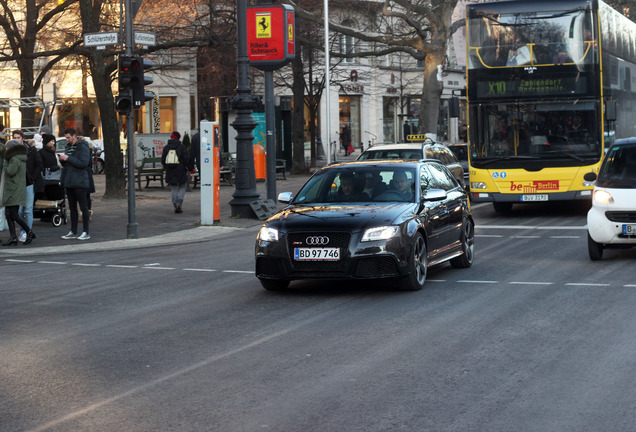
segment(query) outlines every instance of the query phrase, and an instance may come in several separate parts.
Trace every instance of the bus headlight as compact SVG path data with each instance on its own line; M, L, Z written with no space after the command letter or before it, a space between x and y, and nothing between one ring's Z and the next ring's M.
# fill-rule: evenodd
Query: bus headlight
M486 189L487 187L487 185L485 183L481 182L473 182L475 183L471 183L471 189Z

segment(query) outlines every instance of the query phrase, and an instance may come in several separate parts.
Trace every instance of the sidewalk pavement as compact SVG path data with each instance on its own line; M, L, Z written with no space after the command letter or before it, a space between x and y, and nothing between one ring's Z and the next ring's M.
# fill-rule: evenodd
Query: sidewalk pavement
M70 231L70 216L67 209L68 223L55 228L51 223L35 219L32 228L37 237L27 247L21 243L17 246L0 247L0 257L71 253L86 251L113 250L150 247L183 242L189 243L203 241L213 237L241 229L254 228L263 223L256 218L242 218L232 217L232 208L229 204L236 190L235 183L231 186L223 181L220 186L220 222L212 226L200 226L200 191L199 187L187 193L183 205L183 213L177 215L172 207L170 187L161 188L158 182L151 182L150 187L135 191L135 219L137 223L137 239L127 239L129 214L128 216L128 199L104 199L105 175L94 175L96 193L91 195L93 214L90 225L90 239L85 241L75 239L67 240L59 238ZM276 195L282 192L293 192L294 196L311 175L287 175L287 180L276 180ZM256 182L256 187L262 201L267 199L266 181ZM338 162L355 160L360 153L357 151L349 156L338 155ZM2 231L0 235L0 241L5 243L9 236L8 231ZM82 230L81 221L78 225L78 232ZM279 204L279 210L284 206Z

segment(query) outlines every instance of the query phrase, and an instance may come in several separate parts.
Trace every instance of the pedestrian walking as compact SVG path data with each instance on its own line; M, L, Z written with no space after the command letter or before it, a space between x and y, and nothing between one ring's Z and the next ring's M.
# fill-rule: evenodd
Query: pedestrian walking
M68 128L63 132L68 143L64 153L59 156L62 166L61 183L65 190L70 212L71 220L71 229L68 234L60 237L63 239L71 239L86 240L90 239L89 229L90 215L87 200L88 190L90 185L87 168L90 168L91 160L91 152L87 143L77 135L77 131L73 128ZM78 204L82 214L82 219L83 229L82 233L78 236Z
M16 140L10 140L6 145L5 149L3 169L4 173L4 184L2 192L2 204L5 208L7 222L10 234L10 238L7 242L2 244L2 246L14 246L18 244L18 237L16 236L15 223L17 222L27 234L24 244L28 246L36 237L23 218L21 218L18 211L20 205L24 206L27 198L26 188L27 158L28 151L20 141Z
M162 157L162 163L165 169L166 183L171 186L172 200L175 213L182 213L182 207L188 180L188 172L195 167L190 161L187 149L180 141L180 132L174 131L163 150Z
M6 129L3 123L0 123L0 231L8 230L8 225L6 219L4 206L2 204L2 197L4 186L4 173L3 169L4 165L5 145L6 143L5 139Z
M25 221L31 230L33 223L33 209L36 195L44 191L44 183L42 175L43 171L43 165L42 160L37 148L35 140L28 140L23 143L27 149L26 184L26 205L19 207L19 214ZM23 228L19 240L24 243L27 237L27 233Z

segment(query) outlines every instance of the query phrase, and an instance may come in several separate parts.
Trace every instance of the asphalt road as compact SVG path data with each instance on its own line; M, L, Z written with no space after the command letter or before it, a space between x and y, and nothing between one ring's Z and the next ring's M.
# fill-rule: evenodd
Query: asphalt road
M486 204L473 208L477 223L476 260L472 269L453 269L446 264L430 270L426 288L418 292L395 292L384 284L295 282L285 293L266 292L254 277L253 249L256 226L226 233L205 241L139 249L0 258L0 431L626 431L632 431L636 422L636 337L636 283L633 270L636 250L607 251L603 262L590 262L586 250L585 205L519 207L509 215L498 215Z

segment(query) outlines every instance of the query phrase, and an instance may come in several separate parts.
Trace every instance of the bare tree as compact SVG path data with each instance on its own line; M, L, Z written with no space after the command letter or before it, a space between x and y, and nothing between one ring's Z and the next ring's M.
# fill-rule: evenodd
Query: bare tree
M69 16L77 0L69 0L58 4L51 2L36 2L36 0L0 0L0 27L6 36L0 44L0 63L14 63L19 71L20 91L20 98L31 98L36 96L37 91L46 75L58 62L71 53L79 45L78 41L69 38L69 34L74 26L73 22L65 22L65 18ZM22 127L35 126L35 107L20 107L22 118ZM48 58L47 63L36 66L36 58Z
M396 52L404 52L416 59L424 61L422 96L419 124L419 131L437 131L438 114L442 88L438 78L438 66L445 66L447 42L453 31L464 23L451 24L451 16L458 0L385 0L381 7L381 14L373 14L379 3L360 0L335 2L334 8L341 12L355 17L360 16L365 19L347 20L365 26L361 28L343 25L339 22L330 21L330 29L335 32L353 37L359 40L368 42L366 50L359 50L352 54L332 52L333 57L353 57L378 56ZM321 16L305 9L294 0L287 0L288 4L295 5L298 16L322 24ZM319 49L319 44L314 45Z

